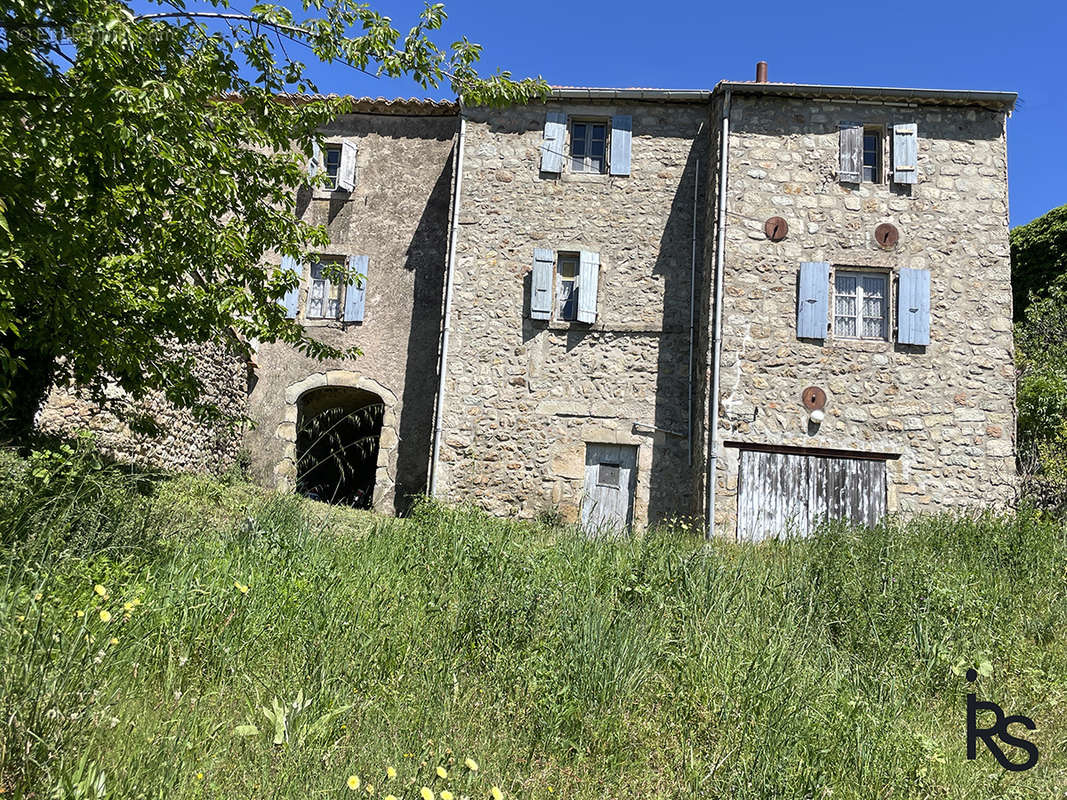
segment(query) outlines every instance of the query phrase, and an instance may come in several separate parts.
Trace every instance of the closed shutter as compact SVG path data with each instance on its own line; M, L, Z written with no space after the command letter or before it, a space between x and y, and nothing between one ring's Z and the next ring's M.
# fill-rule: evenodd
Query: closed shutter
M581 251L580 256L578 288L578 304L577 317L578 321L591 324L595 323L597 314L597 298L600 261L599 254L594 252Z
M902 344L928 345L930 341L930 274L928 270L912 269L901 269L899 277L898 306L898 330L897 341Z
M363 277L359 279L353 279L347 286L345 295L344 316L344 322L360 322L364 321L365 300L369 257L365 255L349 255L347 261L347 267L349 271L358 273Z
M548 249L536 248L534 252L534 259L531 277L530 317L534 319L547 320L551 318L552 302L552 287L554 263L554 252Z
M829 287L829 264L825 262L803 262L800 266L797 314L797 338L825 339L827 330L828 299Z
M313 141L312 146L312 157L308 160L307 173L309 178L314 178L323 172L325 168L323 156L321 148L317 141Z
M863 151L863 127L860 123L848 122L841 122L839 136L839 173L838 180L842 183L860 183L862 179Z
M893 129L893 182L900 184L917 184L917 124L913 123L906 124L894 124Z
M355 187L357 146L353 142L346 140L342 142L340 160L337 178L337 186L340 191L351 192Z
M286 255L282 257L281 265L281 269L283 273L291 274L296 276L296 286L288 290L282 299L282 305L285 310L286 317L292 319L296 317L298 306L300 287L300 271L298 263L295 258Z
M629 176L631 168L631 160L632 118L628 115L617 115L612 117L612 122L610 156L610 162L609 166L611 175Z
M566 123L566 114L559 111L550 111L545 114L544 137L541 147L541 163L540 168L542 172L558 174L562 171L565 141Z

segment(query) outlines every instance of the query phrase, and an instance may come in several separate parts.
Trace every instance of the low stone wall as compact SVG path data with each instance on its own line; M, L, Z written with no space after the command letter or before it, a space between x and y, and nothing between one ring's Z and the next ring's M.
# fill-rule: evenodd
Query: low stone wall
M42 432L63 435L74 435L83 430L92 431L102 450L124 460L144 466L170 470L219 472L233 463L238 454L244 430L240 425L228 426L224 424L209 426L194 419L190 412L175 408L158 392L133 407L136 412L149 414L165 430L161 436L154 437L132 432L127 424L113 413L101 408L74 390L58 388L51 392L38 415L37 426ZM198 375L203 382L206 399L215 403L228 414L241 417L246 414L247 375L244 363L215 344L189 348L197 357ZM116 388L109 391L109 398L118 403L124 402L124 392Z

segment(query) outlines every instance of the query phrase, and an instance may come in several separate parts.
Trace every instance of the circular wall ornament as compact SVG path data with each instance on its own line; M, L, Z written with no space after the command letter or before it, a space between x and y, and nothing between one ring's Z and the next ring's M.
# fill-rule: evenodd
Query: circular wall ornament
M781 217L775 216L770 218L765 222L764 231L767 238L774 242L778 242L784 239L788 233L788 223Z
M874 233L875 239L879 246L885 249L889 249L895 246L899 239L899 231L892 223L882 223L877 226Z
M802 400L806 408L810 411L822 410L827 400L825 390L815 386L809 386L802 391Z

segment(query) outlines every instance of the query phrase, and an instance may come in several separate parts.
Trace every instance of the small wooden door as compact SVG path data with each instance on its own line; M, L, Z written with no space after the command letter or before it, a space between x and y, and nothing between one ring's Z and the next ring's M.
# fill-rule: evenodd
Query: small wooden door
M843 520L856 525L875 526L886 513L886 477L884 460L847 458L788 453L741 450L738 492L738 538L742 541L757 541L788 536L808 536L822 523L828 520Z
M590 534L616 535L626 530L632 524L634 491L636 486L637 446L606 444L587 444L584 493L582 508L582 528Z

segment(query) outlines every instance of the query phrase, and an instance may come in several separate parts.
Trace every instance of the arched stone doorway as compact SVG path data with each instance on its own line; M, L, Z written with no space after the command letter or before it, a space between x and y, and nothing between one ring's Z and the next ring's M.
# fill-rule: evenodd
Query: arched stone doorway
M380 438L385 407L381 397L375 393L356 388L326 386L305 393L299 398L296 442L297 492L314 499L361 508L372 508L378 461Z
M348 405L348 411L381 403L377 453L363 461L364 469L374 463L373 495L366 507L372 507L380 511L390 508L394 500L398 442L397 427L398 402L395 394L377 382L347 370L329 370L325 372L314 373L287 387L285 391L286 408L283 421L276 428L275 435L283 442L282 457L274 469L278 489L291 491L299 488L301 474L298 465L298 429L306 420L329 408ZM340 418L346 412L332 412ZM325 389L334 390L336 394L325 393ZM364 412L377 415L377 410Z

